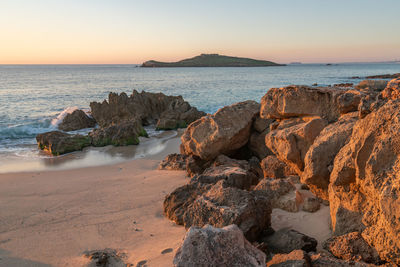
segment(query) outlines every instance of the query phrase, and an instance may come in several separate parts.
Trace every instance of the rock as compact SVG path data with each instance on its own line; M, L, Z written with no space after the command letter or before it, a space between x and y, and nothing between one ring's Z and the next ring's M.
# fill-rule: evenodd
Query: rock
M333 84L333 87L337 87L344 88L353 87L354 84L352 83L341 83L337 84Z
M254 120L253 124L253 128L256 132L261 133L262 133L266 130L268 130L271 123L275 121L272 119L267 119L261 118L258 114Z
M253 155L257 157L261 160L268 156L268 155L272 155L272 153L265 144L265 137L268 132L269 134L269 129L268 129L263 132L259 133L255 131L251 133L249 141L248 146Z
M212 162L200 159L199 157L192 155L187 155L186 162L186 170L187 176L192 177L199 174L203 173L205 169L206 169L211 166Z
M273 178L283 178L291 175L296 174L296 172L286 164L278 159L276 156L272 155L265 157L261 162L261 169L262 167L264 177Z
M398 173L400 166L400 101L389 101L377 110L371 113L355 124L350 140L340 151L336 157L330 179L329 194L332 228L335 235L340 235L355 231L361 232L362 236L369 245L375 248L382 259L395 264L400 264L400 206L400 179Z
M342 259L350 261L363 261L369 263L379 264L381 261L375 249L374 249L368 245L359 232L354 232L344 235L330 238L324 242L323 247L330 252L336 257Z
M163 160L161 162L158 167L158 169L163 170L186 170L186 165L187 155L185 155L174 153L175 154L170 154Z
M81 129L90 128L94 127L96 125L96 121L92 118L87 115L84 111L80 110L76 110L71 113L66 115L63 120L58 126L59 129L63 131L73 131Z
M253 120L259 111L259 104L254 101L245 101L221 108L213 115L207 115L189 125L185 131L181 138L181 151L183 154L194 155L209 161L214 159L221 154L230 155L248 143L250 132Z
M267 262L267 267L311 267L310 263L309 262L309 257L305 251L301 250L294 250L288 254L275 254L271 260Z
M288 86L281 88L271 88L263 98L262 97L261 104L260 117L267 119L269 118L274 119L285 119L294 117L317 116L325 119L328 121L334 121L338 118L340 114L337 102L337 97L345 92L341 89L319 87L299 86Z
M333 166L333 162L336 155L339 151L347 142L352 132L354 124L358 118L357 113L351 113L343 116L336 122L329 125L323 129L310 147L304 159L304 171L301 175L301 182L309 186L311 191L319 197L326 200L328 199L328 187L330 179L330 171Z
M349 90L341 94L337 97L338 108L341 115L346 113L358 111L358 107L361 101L362 96L360 92L356 90Z
M268 244L268 248L271 253L289 253L295 250L304 250L305 252L316 251L317 241L313 238L291 229L284 228L275 232L274 234L264 237L262 240Z
M370 79L387 79L400 78L400 73L396 73L394 74L386 74L378 75L368 76L365 78Z
M386 80L364 80L360 82L355 88L361 91L362 92L370 93L383 91L389 82Z
M298 173L300 176L304 168L304 158L309 148L327 123L325 120L318 117L310 117L312 118L290 119L283 123L289 127L279 126L266 135L266 144L271 151L276 155L278 159L284 162ZM292 120L294 125L290 126Z
M384 99L391 100L395 100L400 98L400 78L398 78L390 81L384 90L382 91L381 96Z
M221 180L225 180L225 185L242 189L250 189L251 186L257 184L259 179L256 175L249 171L239 167L233 167L224 165L220 165L222 166L211 167L207 169L201 174L192 178L192 182L198 182L203 183L214 184Z
M225 187L224 181L218 181L210 190L199 197L187 208L184 214L184 224L186 228L193 226L202 226L210 224L216 227L223 227L232 224L236 224L241 229L248 240L252 241L256 240L263 231L270 228L271 218L271 208L269 204L269 200L262 195L255 192L251 192L231 187Z
M143 128L140 122L136 120L137 121L126 121L115 124L105 127L95 129L88 135L91 137L93 146L102 146L111 145L118 146L135 145L139 144L139 136L143 136L147 137L147 133Z
M266 198L270 200L271 206L273 208L279 208L285 210L289 212L297 212L302 201L301 196L297 191L295 186L292 183L285 179L277 179L263 178L257 185L253 190L256 191L261 192Z
M197 198L201 195L206 192L211 188L211 184L190 183L177 188L174 191L167 195L163 203L163 209L165 216L176 223L180 225L184 225L184 219L183 217L185 212L192 203Z
M315 212L319 210L320 208L320 203L318 199L319 198L313 197L303 197L303 203L302 210L308 212Z
M48 152L51 154L56 156L70 152L82 150L83 148L91 145L91 141L88 136L78 135L79 134L73 135L69 134L58 131L47 132L42 134L38 134L36 137L37 142L40 149Z
M232 167L238 167L251 172L258 178L262 178L262 170L260 165L260 161L255 157L253 157L248 160L239 160L230 158L224 155L220 155L214 160L213 165L215 167L219 166Z
M158 129L168 129L180 127L185 127L189 124L205 114L192 107L180 96L167 96L162 93L151 93L142 91L140 94L135 89L129 98L125 93L118 94L110 93L107 101L101 103L95 102L90 103L91 111L93 117L101 127L105 127L127 121L136 120L145 125L158 123Z
M107 248L108 249L100 250L96 250L84 252L83 256L91 260L90 261L86 266L89 267L124 267L128 266L126 262L124 262L123 258L126 257L124 253L117 252L116 250Z
M264 253L253 246L245 239L241 230L235 225L230 225L223 228L215 228L209 225L205 225L203 228L191 227L186 234L183 243L178 249L173 261L174 265L178 267L201 266L258 266L260 267L265 266L266 257Z
M327 267L325 266L334 267L372 267L376 265L373 265L361 262L347 261L335 258L331 256L326 253L321 252L319 253L309 253L310 263L312 267Z

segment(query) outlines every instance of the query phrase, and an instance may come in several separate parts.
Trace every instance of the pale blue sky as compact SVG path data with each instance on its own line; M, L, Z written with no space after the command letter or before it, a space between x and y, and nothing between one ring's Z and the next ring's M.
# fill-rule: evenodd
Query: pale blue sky
M161 1L151 0L143 1L113 0L71 0L67 1L49 0L1 0L0 5L0 63L140 63L148 59L175 60L203 53L215 53L271 60L283 63L294 61L313 62L376 61L400 59L400 15L400 0L263 0L244 1L224 0L168 0Z

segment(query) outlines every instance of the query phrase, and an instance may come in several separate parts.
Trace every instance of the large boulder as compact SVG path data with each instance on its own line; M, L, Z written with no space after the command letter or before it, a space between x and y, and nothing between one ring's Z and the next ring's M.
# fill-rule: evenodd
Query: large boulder
M265 142L269 149L277 156L279 160L283 161L300 175L304 168L304 158L309 148L313 143L315 139L327 124L327 121L318 117L304 117L302 118L295 118L282 121L276 128L266 135Z
M139 136L143 136L148 137L139 120L130 120L104 127L95 129L89 134L92 139L92 146L102 146L111 145L118 146L135 145L139 144Z
M270 155L266 157L261 161L261 167L263 172L263 176L267 178L283 178L288 177L288 176L297 174L296 172L285 163L279 160L276 156L272 155Z
M95 126L96 125L96 121L92 118L87 115L84 111L80 110L74 110L73 112L66 115L62 121L58 126L59 129L63 131L73 131L87 128L91 128Z
M304 160L304 171L301 175L301 182L308 185L312 192L322 199L328 200L328 187L330 180L330 172L333 167L333 162L336 155L348 140L352 132L353 127L358 117L358 113L350 113L342 116L337 122L330 124L322 130L308 150Z
M263 231L269 229L271 224L271 209L269 201L266 197L256 192L251 192L231 187L226 187L223 181L219 181L207 192L197 198L186 210L183 217L185 227L188 228L191 226L202 226L210 224L216 227L223 227L232 224L236 224L241 229L248 240L252 241L256 240Z
M352 261L363 261L369 263L379 264L381 261L375 249L368 245L368 243L364 240L359 232L353 232L343 235L330 238L324 242L323 247L330 252L336 257L342 259Z
M178 267L203 266L248 266L261 267L265 266L266 256L263 252L259 250L250 244L243 235L242 231L235 225L231 225L221 228L217 228L207 225L202 228L195 227L191 227L186 234L183 243L178 249L173 261L174 265Z
M387 85L386 88L382 91L381 96L384 99L391 100L395 100L400 98L400 78L399 78L391 80Z
M355 124L350 140L340 151L336 157L331 175L331 182L329 188L329 197L333 232L338 235L356 231L362 232L363 237L367 243L376 249L382 259L400 265L400 206L400 178L399 174L400 164L400 101L389 101L377 110L371 113Z
M94 102L90 103L91 111L93 117L101 127L105 127L125 121L136 120L140 121L143 125L152 124L158 124L158 129L170 129L180 127L185 127L189 124L205 114L192 107L180 96L168 96L162 93L151 93L142 91L140 94L135 89L129 98L125 93L118 94L114 93L109 93L108 101L104 100L102 103Z
M269 129L266 130L264 130L261 134L255 131L251 133L249 141L248 146L253 155L255 156L261 160L268 156L268 155L272 155L272 153L269 148L265 145L265 136L269 133Z
M261 107L260 114L261 118L284 119L295 117L314 116L318 116L329 121L334 121L340 116L340 111L337 102L337 97L345 92L342 89L303 86L289 86L281 88L271 88L263 97L261 101Z
M277 231L271 235L264 237L263 240L268 246L268 250L272 253L276 254L277 253L289 253L295 250L301 249L307 252L316 251L317 240L292 229L284 228Z
M70 152L82 150L83 148L91 145L91 140L88 136L78 135L80 134L73 135L65 133L58 131L47 132L42 134L38 134L36 137L37 143L39 148L51 154L56 156Z
M188 126L181 138L181 153L186 154L194 155L206 160L212 160L220 154L230 155L240 148L247 144L250 136L250 132L253 120L258 113L260 105L254 101L245 101L221 108L213 115L207 115L194 122Z

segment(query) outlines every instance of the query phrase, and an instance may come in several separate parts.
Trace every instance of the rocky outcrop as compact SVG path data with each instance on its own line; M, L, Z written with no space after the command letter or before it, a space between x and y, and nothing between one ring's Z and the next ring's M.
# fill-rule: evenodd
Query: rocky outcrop
M263 172L263 176L267 178L282 178L297 174L295 171L286 164L278 159L276 156L272 155L265 157L261 162L261 167Z
M87 115L84 111L80 110L76 110L66 115L63 120L58 126L59 129L63 131L73 131L88 128L92 128L96 125L96 121L92 118Z
M301 182L308 185L312 192L321 198L327 200L328 198L328 187L330 180L330 172L333 167L333 162L336 155L339 151L346 143L353 130L353 126L358 118L358 113L350 113L341 117L337 122L330 124L322 130L309 148L304 160L304 171L301 175Z
M187 166L186 161L187 163L187 155L184 155L175 153L173 154L169 154L165 159L161 161L158 167L158 169L163 170L186 170Z
M395 100L400 98L400 78L398 78L390 81L384 90L382 91L381 96L383 99L390 100Z
M208 161L212 160L221 154L230 155L240 148L247 144L250 136L250 132L253 120L259 111L259 104L254 101L245 101L222 108L213 115L205 116L189 125L182 136L181 153L198 156L200 158Z
M185 127L192 122L205 115L205 112L199 112L196 108L192 107L180 96L168 96L161 93L137 92L135 89L129 98L125 93L118 94L114 93L109 93L108 101L104 100L102 103L94 102L90 103L91 111L93 117L101 127L106 127L112 124L118 124L125 121L138 120L142 125L157 124L158 129L175 129L179 127Z
M263 238L263 241L268 245L268 249L270 252L275 254L280 253L289 253L295 250L302 250L306 252L316 251L317 241L313 238L291 229L283 228L268 236Z
M316 117L305 117L301 118L296 118L285 120L278 124L277 128L266 135L266 144L271 151L277 156L279 160L283 161L300 175L304 168L304 158L309 148L313 143L315 139L327 124L326 120Z
M174 265L178 267L201 266L255 266L260 267L265 266L266 257L264 253L253 246L244 237L242 231L235 225L231 225L221 228L215 228L209 225L205 225L203 228L191 227L186 234L183 243L178 249L173 261Z
M75 151L79 151L86 147L91 145L91 141L89 137L76 134L77 135L73 135L69 134L58 131L47 132L42 134L38 134L36 137L37 142L40 149L45 151L55 156Z
M353 232L345 235L330 238L324 242L323 248L330 252L336 257L342 259L350 261L363 261L369 263L379 264L381 261L375 249L369 246L365 240L364 240L359 232Z
M398 197L400 191L398 171L400 167L400 101L390 101L355 124L352 135L349 141L340 151L335 159L329 189L329 197L333 231L338 235L356 231L362 232L362 236L368 244L375 248L382 259L400 265L400 242L398 238L400 234L400 201Z
M186 210L183 217L185 227L188 228L191 226L202 226L210 224L216 227L223 227L231 224L235 224L241 229L248 240L252 241L256 240L263 231L270 228L271 218L271 208L268 199L256 192L251 192L231 187L224 186L224 181L219 181L207 192L200 196L189 205Z

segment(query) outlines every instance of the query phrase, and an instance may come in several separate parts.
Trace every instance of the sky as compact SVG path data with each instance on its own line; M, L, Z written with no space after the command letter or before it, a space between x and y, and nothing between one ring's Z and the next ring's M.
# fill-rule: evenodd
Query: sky
M163 61L174 61L205 53L214 53L268 60L283 63L298 61L306 63L327 62L363 62L400 60L400 0L202 0L67 0L0 0L0 64L137 64L151 59Z

